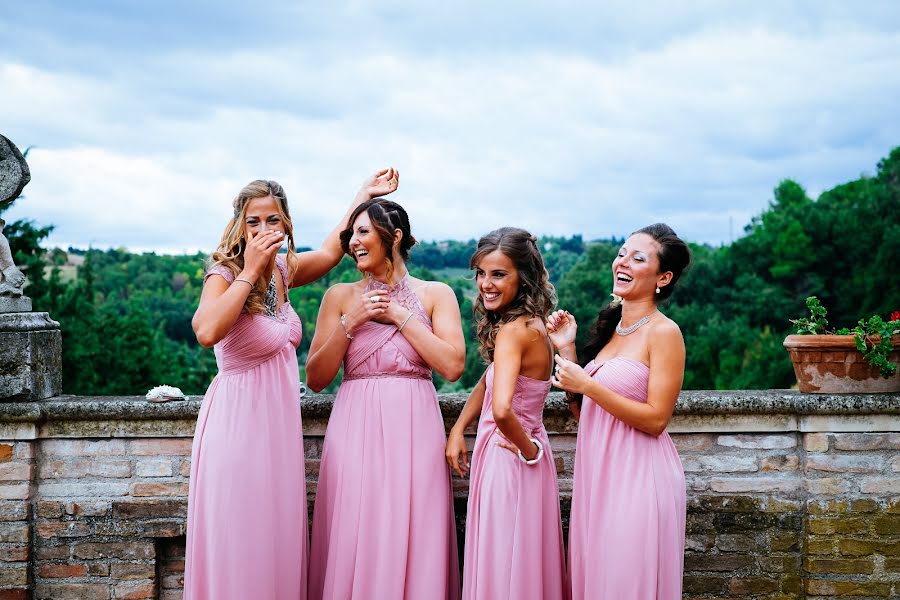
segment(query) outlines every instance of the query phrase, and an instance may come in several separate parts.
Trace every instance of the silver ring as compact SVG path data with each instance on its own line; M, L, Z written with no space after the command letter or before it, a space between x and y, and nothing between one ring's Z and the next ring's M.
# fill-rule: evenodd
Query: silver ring
M377 303L381 301L381 299L379 295L375 295L375 296L370 297L370 302L375 303Z

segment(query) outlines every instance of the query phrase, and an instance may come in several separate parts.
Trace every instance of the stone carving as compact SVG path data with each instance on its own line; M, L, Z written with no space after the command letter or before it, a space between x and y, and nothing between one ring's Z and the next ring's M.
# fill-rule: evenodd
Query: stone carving
M25 158L14 144L5 137L0 134L0 207L18 197L31 178L29 169ZM15 265L8 241L3 234L4 220L0 217L0 304L4 304L3 298L12 298L19 299L24 295L22 291L26 277Z

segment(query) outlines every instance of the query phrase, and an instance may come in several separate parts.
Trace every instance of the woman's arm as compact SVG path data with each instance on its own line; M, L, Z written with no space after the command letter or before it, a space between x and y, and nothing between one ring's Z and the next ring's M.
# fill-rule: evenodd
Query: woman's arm
M410 310L393 302L387 309L386 318L399 327L402 325L401 333L429 366L449 381L455 381L462 375L465 364L465 342L461 324L460 310L453 290L445 284L431 281L427 291L434 299L431 317L433 330L429 330L427 326L412 315Z
M373 303L368 298L379 294L376 290L359 295L353 284L336 284L326 292L320 305L315 331L306 363L307 385L315 392L319 392L332 382L340 367L350 342L348 335L352 336L357 328L365 322L382 315L390 303L388 298L380 295L380 301ZM342 309L345 317L344 324L341 324Z
M199 343L208 348L213 346L226 336L240 314L253 287L267 265L272 262L284 239L284 234L274 230L269 230L254 236L248 232L248 241L244 251L244 268L230 284L223 276L210 275L204 283L199 304L192 319L192 327Z
M360 188L351 204L342 218L325 239L319 249L299 253L295 255L296 265L290 287L298 287L316 281L327 273L338 264L343 256L343 252L340 242L340 233L347 225L347 220L358 205L373 198L389 194L396 190L399 184L399 172L391 167L375 173L366 180Z
M554 384L568 391L583 394L618 419L635 428L657 437L664 431L670 420L682 386L685 361L685 346L678 326L670 321L655 328L650 339L650 374L648 386L648 397L646 403L637 402L616 393L589 377L579 365L558 356L556 360L558 367Z
M486 371L471 393L456 422L449 432L445 455L452 470L456 472L458 476L463 477L469 470L468 453L464 437L465 429L478 418L483 404L486 387Z
M514 322L502 326L496 336L494 351L494 375L492 393L492 404L493 416L501 433L512 445L499 444L513 451L518 450L526 459L531 460L537 456L539 450L531 440L531 434L526 432L512 409L512 401L521 367L522 357L530 339L536 334L521 323Z

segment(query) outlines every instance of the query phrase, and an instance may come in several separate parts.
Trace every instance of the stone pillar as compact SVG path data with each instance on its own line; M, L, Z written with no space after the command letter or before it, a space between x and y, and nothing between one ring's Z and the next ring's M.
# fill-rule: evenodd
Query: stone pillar
M59 323L52 320L47 312L0 312L0 401L19 401L38 400L60 395L62 387L61 347L62 343Z

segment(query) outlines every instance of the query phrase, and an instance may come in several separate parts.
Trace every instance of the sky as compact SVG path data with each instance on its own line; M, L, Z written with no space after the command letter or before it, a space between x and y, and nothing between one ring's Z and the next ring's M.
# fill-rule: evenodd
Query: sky
M673 2L341 2L92 1L11 3L0 12L0 30L8 33L0 51L0 131L28 154L33 180L5 217L55 225L47 245L177 252L209 251L217 244L231 213L231 201L243 185L256 178L277 179L287 191L298 245L317 246L339 220L363 179L380 168L394 165L402 175L395 197L409 212L415 237L423 240L470 239L506 224L524 227L539 235L582 235L587 239L619 237L650 223L664 220L688 241L718 245L740 237L746 224L769 205L774 187L786 177L800 182L812 197L840 183L875 172L878 161L900 143L900 4L892 0L857 3L825 0L769 3L715 1Z

